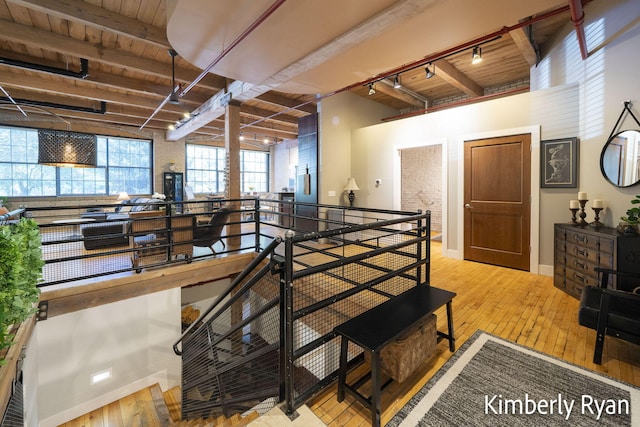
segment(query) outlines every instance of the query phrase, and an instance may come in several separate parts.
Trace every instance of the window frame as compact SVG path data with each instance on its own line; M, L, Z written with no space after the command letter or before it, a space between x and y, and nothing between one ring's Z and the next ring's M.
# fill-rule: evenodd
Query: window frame
M41 165L37 163L37 156L34 158L28 155L33 150L37 150L37 128L0 125L0 145L9 149L10 153L4 156L0 155L0 169L7 168L4 172L0 171L0 188L7 191L0 195L7 197L33 198L38 197L78 197L115 195L125 190L131 194L151 194L153 190L153 141L148 139L139 139L96 134L98 138L98 168L72 168ZM140 152L146 150L145 161L140 164L125 167L112 163L108 153L110 144L123 143L136 145L136 156L128 156L127 160L140 159ZM24 169L21 174L27 173L25 188L17 194L15 188L20 186L21 179L15 177L18 169ZM116 169L125 170L126 180L115 181ZM24 137L14 136L12 132L24 132ZM29 175L37 176L30 185ZM132 176L138 177L137 184L130 180ZM15 142L23 138L24 144L20 148L20 142ZM16 147L24 152L15 154ZM23 157L22 161L16 161L16 157ZM1 137L7 132L6 138ZM137 170L137 175L131 172ZM79 186L82 191L76 191ZM131 188L120 188L123 186ZM83 191L88 188L92 190Z

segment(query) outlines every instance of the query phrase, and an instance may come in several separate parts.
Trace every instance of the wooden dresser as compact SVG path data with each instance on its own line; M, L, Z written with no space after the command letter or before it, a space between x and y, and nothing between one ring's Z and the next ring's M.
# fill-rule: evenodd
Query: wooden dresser
M640 236L628 236L618 233L615 228L605 227L594 228L590 226L580 227L569 224L555 224L554 231L555 236L554 261L554 285L576 298L580 298L583 288L588 285L593 285L597 286L598 276L594 269L596 267L611 268L622 271L640 273ZM610 287L629 291L637 285L620 281L609 284Z

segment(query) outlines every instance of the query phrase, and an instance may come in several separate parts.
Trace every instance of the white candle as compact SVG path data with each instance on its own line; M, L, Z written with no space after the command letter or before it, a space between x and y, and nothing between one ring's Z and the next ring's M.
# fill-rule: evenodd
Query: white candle
M578 192L578 200L588 200L588 197L586 192Z
M603 201L599 199L594 199L593 202L593 208L603 208Z
M570 209L577 209L579 208L579 204L578 200L570 200Z

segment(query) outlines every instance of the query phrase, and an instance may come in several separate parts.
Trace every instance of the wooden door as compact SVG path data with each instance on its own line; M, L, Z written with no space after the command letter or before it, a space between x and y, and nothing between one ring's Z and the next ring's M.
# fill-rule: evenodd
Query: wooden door
M529 134L524 134L465 142L464 179L464 259L529 271L530 266L530 189L531 139Z

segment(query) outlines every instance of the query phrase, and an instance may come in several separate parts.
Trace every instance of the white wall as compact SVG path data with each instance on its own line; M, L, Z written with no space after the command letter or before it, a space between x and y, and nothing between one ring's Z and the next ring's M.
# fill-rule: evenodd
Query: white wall
M319 204L347 205L348 203L343 190L347 180L352 174L353 167L363 161L357 156L353 156L351 148L352 129L363 127L378 123L384 118L398 115L398 111L353 94L346 92L322 100L319 106L319 129L320 139L319 174L320 178L319 189ZM361 192L357 191L354 206L367 206L361 203L360 196ZM364 184L357 179L358 186L362 189Z
M463 175L463 164L460 147L464 140L480 135L522 128L539 129L542 140L576 136L580 139L579 188L538 190L539 182L534 183L540 206L539 261L548 275L553 261L553 223L569 221L568 200L576 198L578 190L588 192L591 199L602 198L609 205L604 215L605 225L614 226L630 205L629 201L638 189L617 189L606 182L599 170L600 152L622 108L622 102L635 95L638 106L633 108L637 114L640 104L640 81L637 77L640 61L637 49L640 44L640 2L636 0L614 0L605 2L591 2L586 9L586 27L590 57L583 62L576 46L573 26L569 24L539 65L531 69L532 89L530 93L479 103L354 130L351 134L350 170L361 188L357 195L357 206L391 209L394 196L392 185L379 192L373 185L374 178L381 178L383 183L393 183L393 147L439 139L446 141L448 157L447 250L457 251L460 232L457 225L462 214L458 193ZM343 164L346 139L333 139L322 133L322 153L339 152L338 164ZM537 151L533 155L532 171L539 171L539 155ZM321 188L335 181L335 176L327 177L323 172ZM328 100L323 100L323 110L326 115L333 116ZM589 212L587 219L593 221L593 213ZM342 166L344 174L348 170L348 166ZM540 150L538 145L534 145L532 150Z
M620 218L630 206L633 195L640 193L638 186L622 189L613 186L605 180L600 171L600 157L601 151L621 112L625 100L632 100L634 114L638 117L640 110L640 80L637 73L640 68L640 56L637 51L640 44L640 0L608 0L604 2L592 2L585 8L586 16L585 28L589 58L584 62L577 51L577 43L572 24L568 24L551 51L531 73L532 90L539 90L551 87L577 87L578 91L572 106L567 106L564 114L560 114L542 127L542 138L547 139L569 136L578 136L580 140L579 190L588 192L589 199L603 199L607 207L601 220L608 226L616 226ZM541 189L543 220L541 226L541 245L545 261L552 262L553 248L553 222L547 219L555 219L557 223L567 221L568 200L575 197L577 189L565 190ZM622 125L622 129L639 129L638 125L629 117ZM588 221L593 221L593 212L588 208Z
M36 338L38 415L41 426L54 426L88 412L157 382L164 391L181 383L181 358L173 353L172 345L181 333L180 313L181 291L177 288L50 318L36 324ZM91 375L111 368L113 378L103 383L91 385Z
M290 188L294 187L289 180L292 176L295 180L295 167L298 163L298 139L294 140L287 140L273 147L271 153L271 168L272 174L270 188L271 192L281 192L285 188Z

